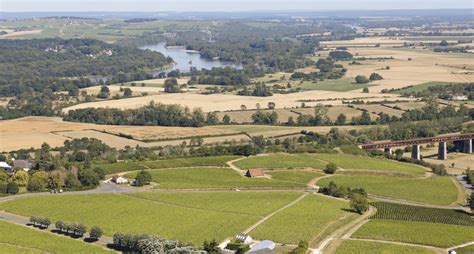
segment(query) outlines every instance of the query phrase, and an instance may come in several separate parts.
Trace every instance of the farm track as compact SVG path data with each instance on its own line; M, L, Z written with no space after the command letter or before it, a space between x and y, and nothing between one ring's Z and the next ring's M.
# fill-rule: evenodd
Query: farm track
M329 245L331 241L339 239L346 239L350 237L356 230L369 221L369 217L376 213L376 208L371 206L370 206L368 211L360 217L343 226L336 230L322 241L321 242L318 248L314 248L310 250L312 254L329 253L333 253L333 252L337 246L333 247ZM325 249L329 247L329 249Z
M85 234L83 238L74 238L67 236L63 234L56 233L54 227L49 227L46 229L42 230L35 227L31 227L27 226L29 222L29 218L24 216L19 215L3 211L0 211L0 219L32 229L35 229L41 232L47 232L59 237L64 237L70 239L76 240L82 242L85 244L88 244L82 240L88 237L88 233ZM112 250L106 247L113 244L113 239L110 237L106 236L102 236L98 241L91 243L97 245L105 249L110 250Z

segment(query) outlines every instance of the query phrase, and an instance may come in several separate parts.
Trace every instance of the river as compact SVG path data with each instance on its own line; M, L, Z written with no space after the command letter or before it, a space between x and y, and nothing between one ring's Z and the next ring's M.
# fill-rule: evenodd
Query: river
M218 60L211 60L202 58L198 52L194 52L186 51L185 47L165 47L165 42L153 45L149 45L141 47L141 49L147 49L159 52L166 56L170 57L174 60L175 64L174 66L164 71L164 72L168 72L174 70L178 70L183 73L190 72L190 68L194 67L199 70L206 69L211 69L214 67L224 67L228 66L240 69L243 67L241 65L222 61Z

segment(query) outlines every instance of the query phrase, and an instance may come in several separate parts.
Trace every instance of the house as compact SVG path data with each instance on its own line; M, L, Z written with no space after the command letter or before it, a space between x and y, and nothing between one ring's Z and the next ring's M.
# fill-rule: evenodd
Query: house
M451 96L451 100L454 101L467 101L468 99L468 97L466 95L462 94L454 94Z
M274 249L276 245L273 241L267 240L263 240L255 245L247 252L245 253L250 254L275 254L276 252Z
M4 161L0 162L0 169L2 169L6 171L7 173L12 174L13 172L13 168L6 162L2 162Z
M33 164L32 161L26 160L14 160L13 163L13 168L20 168L27 172L30 170Z
M245 244L249 244L253 243L253 239L248 235L243 233L238 233L234 235L234 238L240 242Z
M250 169L246 172L245 176L252 178L265 177L265 174L263 170L261 169Z
M103 181L104 183L108 183L112 182L118 184L124 184L129 183L129 180L128 179L118 175L117 175L113 176L113 177Z

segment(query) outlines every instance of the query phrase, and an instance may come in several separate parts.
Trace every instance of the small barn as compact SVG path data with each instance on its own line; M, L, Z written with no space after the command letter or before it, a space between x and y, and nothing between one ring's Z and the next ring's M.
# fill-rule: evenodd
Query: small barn
M13 163L13 168L20 168L27 172L30 170L33 164L32 161L26 160L14 160Z
M260 169L250 169L246 172L245 176L252 178L265 177L265 175L264 170Z

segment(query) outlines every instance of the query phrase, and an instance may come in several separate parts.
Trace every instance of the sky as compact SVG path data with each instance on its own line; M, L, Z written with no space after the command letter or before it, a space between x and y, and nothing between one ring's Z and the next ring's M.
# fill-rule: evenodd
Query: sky
M473 8L474 0L0 0L0 11L5 12L35 12L39 11L43 12L66 11L143 11L147 12L156 11L242 11L285 10L289 11L296 10L314 11L335 10L374 10L409 9L432 9L455 8Z

